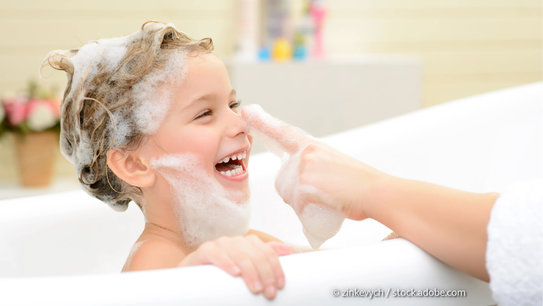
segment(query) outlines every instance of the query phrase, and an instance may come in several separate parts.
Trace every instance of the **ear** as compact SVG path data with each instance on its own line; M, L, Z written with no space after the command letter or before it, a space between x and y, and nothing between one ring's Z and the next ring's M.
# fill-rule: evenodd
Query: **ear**
M155 173L151 167L144 161L140 158L136 152L129 152L118 149L112 149L107 152L107 163L110 169L122 180L131 185L139 187L150 187L155 183L156 177Z

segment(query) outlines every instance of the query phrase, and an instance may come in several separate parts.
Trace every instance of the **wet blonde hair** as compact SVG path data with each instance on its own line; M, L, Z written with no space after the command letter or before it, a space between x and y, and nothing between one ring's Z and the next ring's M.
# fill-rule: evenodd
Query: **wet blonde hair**
M98 57L94 55L92 70L81 72L75 62L75 57L81 49L51 51L42 64L67 73L67 83L61 107L61 127L60 144L61 152L75 165L79 181L84 190L93 196L111 205L114 209L122 211L128 207L128 203L133 200L140 205L141 190L119 179L107 166L107 150L117 147L128 149L138 146L144 135L138 125L133 111L136 106L134 87L147 76L165 69L169 58L176 56L181 52L192 53L203 53L212 52L213 44L210 38L194 40L176 29L173 25L152 21L148 21L142 25L141 31L128 36L124 55L112 64L108 56ZM117 134L119 126L115 119L123 121L124 130ZM74 80L75 73L78 77Z

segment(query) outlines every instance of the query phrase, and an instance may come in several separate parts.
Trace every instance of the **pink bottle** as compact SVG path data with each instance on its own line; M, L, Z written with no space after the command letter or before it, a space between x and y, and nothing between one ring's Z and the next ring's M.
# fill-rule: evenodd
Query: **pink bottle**
M323 59L325 55L324 56L323 36L323 32L322 34L323 29L324 19L326 14L326 10L324 6L323 0L312 0L311 5L310 12L313 19L315 28L314 37L314 45L312 51L312 57L316 59Z

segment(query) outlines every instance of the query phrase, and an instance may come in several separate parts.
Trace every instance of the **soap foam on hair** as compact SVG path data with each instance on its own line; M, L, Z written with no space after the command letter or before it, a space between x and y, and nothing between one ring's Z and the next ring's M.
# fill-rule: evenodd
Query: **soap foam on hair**
M165 117L170 106L171 95L169 90L161 88L165 85L179 84L184 78L186 73L185 64L186 52L174 50L161 70L154 70L133 86L132 90L135 106L132 110L135 118L138 131L144 134L151 134L155 133ZM71 87L73 91L80 87L85 86L84 81L93 79L100 70L112 73L117 67L126 54L129 45L142 38L145 32L139 31L126 36L92 41L81 47L71 59L74 69ZM126 145L127 137L132 129L119 111L114 111L113 116L115 124L115 138L113 146L118 147ZM170 24L165 24L152 23L146 25L146 30L157 30L164 27L174 26ZM85 97L81 96L78 100L82 101Z
M213 177L204 171L204 167L195 154L176 154L174 155L167 155L152 160L151 165L169 184L174 197L176 218L178 218L184 241L189 248L196 248L204 242L216 239L222 236L234 236L247 234L250 215L250 205L247 198L227 190Z
M170 106L171 92L168 88L161 88L164 86L179 86L185 77L187 69L185 65L186 53L177 51L170 56L167 62L162 70L156 70L148 75L133 87L133 94L136 105L134 112L138 130L145 134L151 135L157 131L166 115Z
M81 47L71 59L74 69L71 86L72 90L84 85L82 81L92 79L97 74L100 67L105 71L113 71L119 64L121 60L126 54L128 44L133 41L141 38L143 32L139 31L126 36L106 39L101 39L90 42Z

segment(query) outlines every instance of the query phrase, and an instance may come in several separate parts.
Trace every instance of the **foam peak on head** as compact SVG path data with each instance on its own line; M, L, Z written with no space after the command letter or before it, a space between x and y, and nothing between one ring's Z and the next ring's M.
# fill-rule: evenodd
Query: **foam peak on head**
M117 178L107 166L106 154L109 149L137 146L144 135L153 134L159 127L169 108L170 92L164 86L182 81L185 75L185 56L191 52L211 52L213 48L211 39L193 40L170 24L155 22L147 22L142 26L141 30L126 36L92 41L77 49L51 51L41 64L67 72L68 80L61 107L61 152L75 165L79 180L84 189L92 195L111 204L114 208L125 209L133 194L142 193Z
M129 85L133 102L132 112L135 117L134 121L139 132L146 134L152 134L157 130L165 115L169 106L169 91L160 89L165 83L183 80L185 74L184 65L185 51L181 49L177 52L171 52L167 57L154 54L157 59L163 62L160 69L153 69L154 63L145 60L137 55L142 52L141 47L160 50L166 35L171 31L178 31L172 24L152 23L145 23L141 30L126 36L92 41L86 44L78 50L71 50L67 52L60 50L51 51L46 59L50 64L56 60L70 66L71 73L69 93L80 95L75 100L81 104L89 103L84 94L97 89L106 81L116 86ZM125 108L110 109L112 135L114 136L113 147L118 147L126 145L130 135Z

